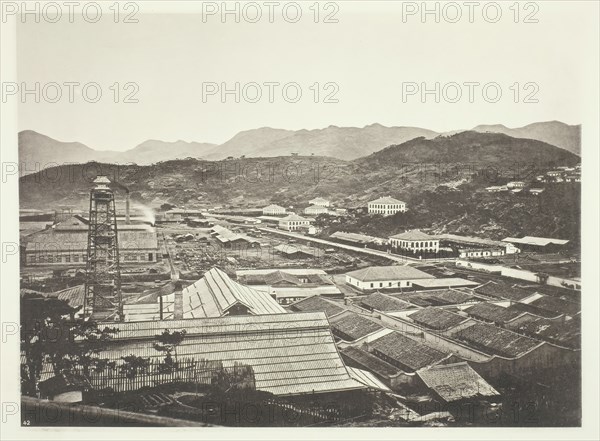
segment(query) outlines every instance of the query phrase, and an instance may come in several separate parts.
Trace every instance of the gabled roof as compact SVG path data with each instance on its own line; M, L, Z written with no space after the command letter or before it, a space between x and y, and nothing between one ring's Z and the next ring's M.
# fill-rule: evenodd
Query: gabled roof
M383 329L383 327L376 322L364 316L351 312L337 316L330 320L332 331L343 339L353 341L367 336Z
M262 210L286 210L285 207L280 206L275 204L272 204L262 208Z
M434 279L435 277L411 266L406 266L395 265L391 266L373 266L349 272L346 275L363 282L378 281L407 280L405 279Z
M409 315L410 318L416 322L430 328L438 330L445 330L454 327L468 319L467 318L443 309L434 307L428 307L430 308L421 309Z
M325 313L296 313L249 316L232 316L216 318L109 323L110 327L119 330L98 356L122 364L121 357L131 355L150 359L157 362L164 359L164 354L154 348L155 338L165 330L186 330L185 338L177 349L179 359L222 363L223 367L231 367L237 364L251 366L254 373L256 388L277 395L294 395L364 389L364 385L352 379L337 350ZM125 386L123 381L113 381L108 376L106 385L119 390ZM97 386L92 377L92 385Z
M524 312L510 308L506 308L492 303L482 302L466 309L465 310L469 315L478 319L495 323L505 323L514 319L524 314Z
M377 351L390 358L407 369L415 371L422 368L436 364L445 359L448 358L448 354L439 351L428 345L409 338L398 332L392 332L378 339L371 343L372 349Z
M365 368L383 378L396 376L400 373L399 369L376 356L355 346L348 346L340 350L340 351L344 359L349 361L351 363Z
M418 230L412 230L389 237L392 239L409 240L439 240L435 236L431 236Z
M490 355L498 355L510 358L516 358L521 356L535 348L543 343L496 326L483 323L476 323L476 324L458 331L454 334L454 338L465 342L469 345Z
M526 236L522 238L517 238L509 237L502 239L502 242L507 242L521 244L525 245L544 246L551 244L560 245L565 245L570 241L566 240L530 236Z
M422 379L424 383L446 402L450 402L479 397L488 397L501 395L476 372L471 368L467 362L460 362L451 364L439 365L417 371L417 375Z
M330 318L345 311L343 308L334 302L327 300L320 296L311 296L294 303L290 305L290 309L301 312L308 312L323 311Z
M386 197L382 197L375 200L369 202L369 204L405 204L405 202L396 199L388 196Z
M384 312L391 311L399 311L407 309L414 308L414 306L409 303L388 295L377 292L360 299L359 303L369 308Z
M229 309L236 305L240 305L246 307L251 315L266 314L275 314L287 312L267 293L240 284L232 280L228 275L218 268L213 268L204 274L203 278L183 289L183 318L219 317L227 315ZM169 304L166 312L173 312L174 293L164 298Z
M42 293L46 297L50 297L57 298L60 300L66 301L70 307L74 308L78 308L83 306L85 294L85 288L84 284L81 284L48 294Z
M279 220L280 222L291 221L309 221L309 219L302 217L296 214L291 214L287 216L280 219Z
M303 284L298 277L289 273L278 270L271 273L265 275L263 278L264 283L268 285L277 285L282 283L286 284L290 284L296 286Z

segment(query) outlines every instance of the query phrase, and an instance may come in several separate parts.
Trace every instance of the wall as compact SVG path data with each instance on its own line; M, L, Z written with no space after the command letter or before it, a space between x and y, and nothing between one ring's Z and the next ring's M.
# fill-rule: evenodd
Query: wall
M508 277L515 278L531 282L538 283L538 278L535 273L529 271L512 268L500 265L484 264L484 263L456 260L456 266L489 272L499 273L503 276ZM551 286L564 287L564 283L580 287L580 282L574 280L552 276L547 279L546 284Z

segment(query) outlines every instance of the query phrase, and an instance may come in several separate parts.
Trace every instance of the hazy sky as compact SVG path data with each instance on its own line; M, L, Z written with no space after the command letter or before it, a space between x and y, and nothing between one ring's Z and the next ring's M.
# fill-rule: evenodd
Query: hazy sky
M461 7L462 17L458 23L435 22L435 17L406 16L403 24L402 3L339 3L338 23L323 23L324 10L315 24L309 2L302 7L303 17L296 23L288 23L276 8L273 23L269 23L267 6L257 1L264 15L258 23L235 23L232 15L222 24L220 13L203 18L198 4L194 13L185 13L183 4L168 5L172 13L151 13L142 5L136 16L140 23L114 23L107 9L99 23L87 23L76 11L73 24L65 18L56 23L36 23L31 20L17 26L18 77L27 84L55 82L99 83L103 93L98 103L88 103L76 92L74 103L68 103L68 86L62 86L63 97L58 103L36 102L31 95L19 108L19 130L32 129L63 141L80 141L95 149L128 150L146 139L179 140L222 143L240 131L265 126L290 129L321 128L331 125L360 127L376 122L386 125L418 126L443 131L499 123L515 128L535 121L560 120L570 124L580 124L586 92L579 87L588 73L590 43L599 37L593 31L598 15L597 2L538 2L537 23L522 23L529 11L522 11L516 24L508 2L502 5L502 16L496 24L486 21L480 8L475 10L474 23L469 23L468 8ZM474 103L469 103L466 85L459 103L435 102L431 94L423 104L419 95L402 98L402 82L433 83L497 82L503 93L497 104L484 101L481 86L475 88ZM263 97L258 103L236 102L231 94L223 104L219 95L210 96L202 103L202 84L210 82L233 84L277 82L282 85L293 81L301 86L302 97L298 103L285 102L280 87L275 87L273 104L268 102L268 86L261 86ZM136 82L138 103L124 103L123 83ZM337 83L336 103L323 103L324 96L334 88L322 89L324 83ZM537 83L536 103L522 102L533 87L522 89L527 82ZM314 103L311 87L317 81L321 86L320 103ZM120 103L114 103L111 85L121 83ZM515 103L511 84L521 83L519 102ZM455 11L446 10L446 18L453 19ZM448 96L454 99L456 90L447 88ZM248 88L251 99L256 90Z

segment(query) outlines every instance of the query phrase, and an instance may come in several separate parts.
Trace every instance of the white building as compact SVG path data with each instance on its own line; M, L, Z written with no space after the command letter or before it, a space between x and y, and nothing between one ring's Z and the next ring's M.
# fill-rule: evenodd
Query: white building
M373 266L350 272L346 274L346 283L355 287L362 291L406 288L411 287L414 281L425 279L435 279L435 277L422 271L410 266Z
M507 188L511 189L520 188L524 188L526 184L522 181L511 181L506 184Z
M310 204L313 205L324 207L329 207L330 205L330 201L320 197L318 197L309 201Z
M486 187L486 191L491 192L504 192L508 191L508 187L505 185L503 186L494 186Z
M391 215L395 214L399 212L406 212L406 203L391 197L387 196L375 200L368 203L368 214L376 214Z
M285 215L287 210L283 207L273 204L268 206L267 206L262 209L263 215L278 216Z
M294 231L310 226L310 220L302 217L295 214L292 214L280 219L278 224L279 228L289 231Z
M315 216L321 214L326 214L330 211L325 206L313 205L310 206L304 209L304 214L312 216Z
M392 236L390 238L390 242L393 247L416 252L422 251L431 252L439 252L439 239L417 230L412 230Z

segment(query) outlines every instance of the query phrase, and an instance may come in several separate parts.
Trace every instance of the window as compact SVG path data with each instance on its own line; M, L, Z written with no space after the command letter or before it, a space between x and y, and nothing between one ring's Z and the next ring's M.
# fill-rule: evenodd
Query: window
M374 286L374 284L372 283L370 283L370 287L373 288Z
M148 253L148 261L152 261L153 259L153 253Z
M71 259L70 255L66 255L65 257L65 261L66 263L70 263Z
M73 257L73 261L75 262L79 262L79 255L74 255Z
M383 287L383 282L380 282L380 288Z
M387 286L391 287L392 286L392 282L389 282L389 285Z

